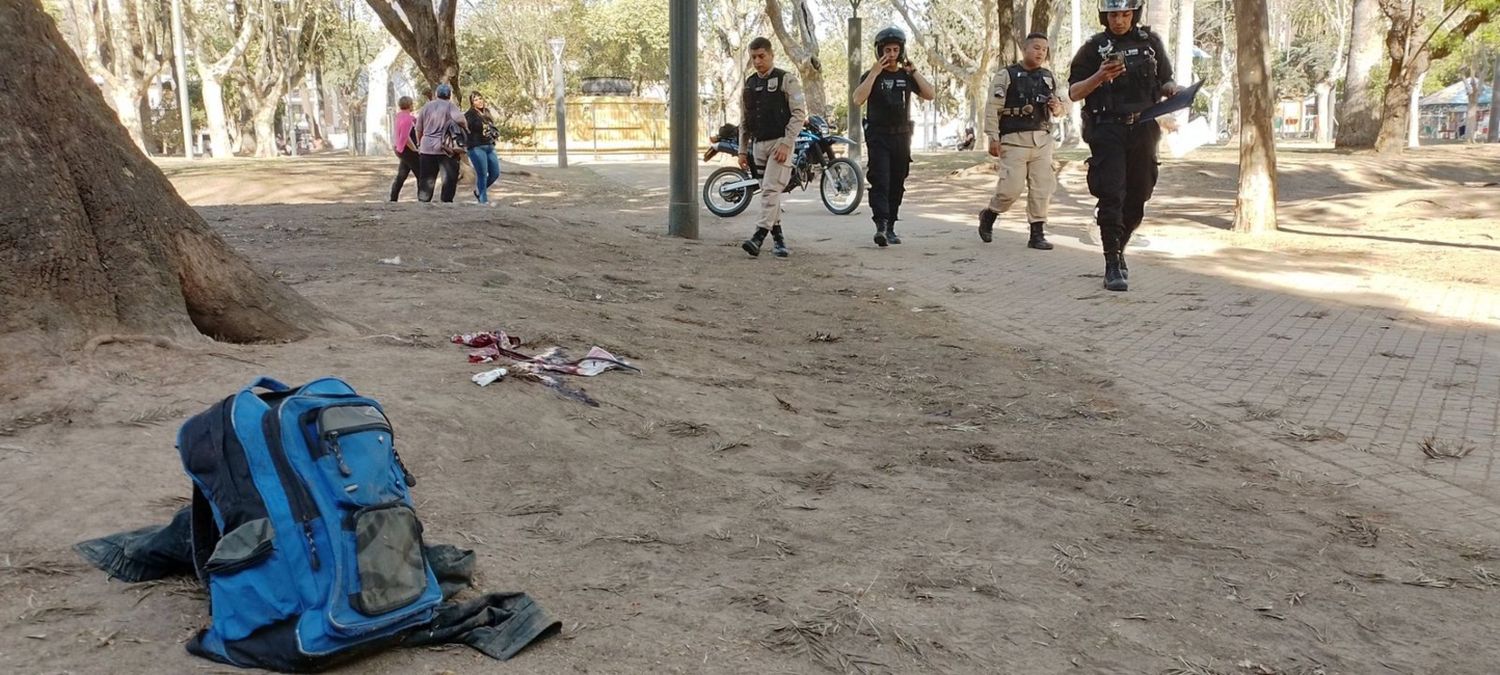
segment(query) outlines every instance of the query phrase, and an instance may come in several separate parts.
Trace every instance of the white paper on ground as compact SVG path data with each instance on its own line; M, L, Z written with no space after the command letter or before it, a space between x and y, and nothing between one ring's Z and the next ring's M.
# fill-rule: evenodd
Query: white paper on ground
M481 387L486 386L506 376L508 372L506 368L496 368L491 370L476 374L471 377L471 380Z

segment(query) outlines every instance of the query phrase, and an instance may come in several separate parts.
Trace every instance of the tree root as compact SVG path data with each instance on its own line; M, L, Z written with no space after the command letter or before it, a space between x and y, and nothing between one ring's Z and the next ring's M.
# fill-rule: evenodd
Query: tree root
M94 337L85 344L82 350L85 356L92 358L94 352L101 346L114 343L143 342L165 349L174 349L179 347L176 342L166 336L150 335L106 334Z

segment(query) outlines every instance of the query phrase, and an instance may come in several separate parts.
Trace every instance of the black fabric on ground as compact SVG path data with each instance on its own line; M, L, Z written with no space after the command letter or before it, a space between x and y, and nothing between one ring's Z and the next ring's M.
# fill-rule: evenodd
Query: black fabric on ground
M440 584L446 602L439 607L434 621L411 631L401 641L401 646L421 646L452 643L465 644L495 659L507 660L533 642L559 632L562 624L548 618L543 609L524 593L491 593L466 601L452 601L453 596L471 585L475 571L475 552L448 545L424 546L424 554ZM130 583L135 583L194 574L191 545L191 508L182 508L166 526L150 526L78 543L74 548L87 561L113 578Z

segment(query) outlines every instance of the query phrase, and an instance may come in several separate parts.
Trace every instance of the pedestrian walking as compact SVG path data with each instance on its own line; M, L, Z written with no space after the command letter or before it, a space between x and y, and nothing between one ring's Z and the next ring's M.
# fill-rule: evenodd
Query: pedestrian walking
M880 247L902 243L896 228L911 162L912 123L910 115L911 97L915 95L924 100L932 101L935 95L934 87L915 68L905 55L906 36L899 28L889 27L878 32L874 40L877 63L864 73L853 97L855 105L864 105L865 158L870 190L870 204L875 227L874 242Z
M1027 191L1028 248L1050 251L1054 246L1045 239L1045 225L1051 197L1055 189L1055 176L1053 166L1054 141L1051 120L1064 114L1065 110L1053 73L1042 65L1048 60L1050 45L1045 34L1037 32L1027 36L1022 61L1000 70L993 78L985 111L985 128L989 141L988 152L999 161L997 184L989 205L979 215L979 237L986 243L992 241L993 227L1000 214L1006 213L1018 199L1023 188Z
M1083 136L1091 149L1086 180L1091 194L1097 199L1096 217L1105 259L1104 288L1113 291L1128 291L1129 270L1123 255L1127 245L1144 218L1144 206L1152 195L1158 176L1157 155L1161 129L1156 120L1139 121L1140 112L1182 89L1174 82L1171 63L1160 36L1141 24L1144 0L1099 0L1099 21L1106 28L1082 45L1071 62L1069 98L1073 101L1084 101Z
M763 167L760 186L762 209L755 232L741 246L752 257L759 255L767 234L773 238L773 255L784 258L789 255L781 224L783 194L792 174L792 154L796 138L808 118L802 87L794 74L774 66L774 55L770 39L758 36L749 43L749 55L753 72L747 78L742 90L742 113L739 161L741 169L748 171L752 160L756 167Z

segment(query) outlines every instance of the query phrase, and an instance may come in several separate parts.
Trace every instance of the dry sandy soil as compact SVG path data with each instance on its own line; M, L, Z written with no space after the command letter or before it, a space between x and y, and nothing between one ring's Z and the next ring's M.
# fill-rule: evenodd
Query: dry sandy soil
M181 644L208 620L203 596L186 581L123 586L86 567L69 549L78 540L166 520L189 492L172 445L180 421L264 372L290 382L337 374L385 403L399 431L430 541L465 545L479 552L481 590L526 590L564 624L564 633L498 665L465 648L389 652L346 670L371 673L777 672L1152 673L1489 673L1500 658L1500 551L1492 542L1454 541L1367 500L1357 488L1283 470L1213 429L1142 413L1102 375L1079 371L1043 346L997 343L873 281L832 272L834 257L750 260L728 242L662 238L662 209L616 208L625 195L584 173L507 175L498 208L378 203L387 163L314 159L299 164L243 162L172 169L180 191L196 204L303 202L295 205L201 206L199 212L237 248L361 330L358 337L271 344L108 344L91 355L57 344L42 357L0 363L0 672L223 672L187 654ZM592 409L533 383L509 380L480 390L453 333L495 328L579 353L596 343L640 365L641 374L608 373L581 383L603 405Z

